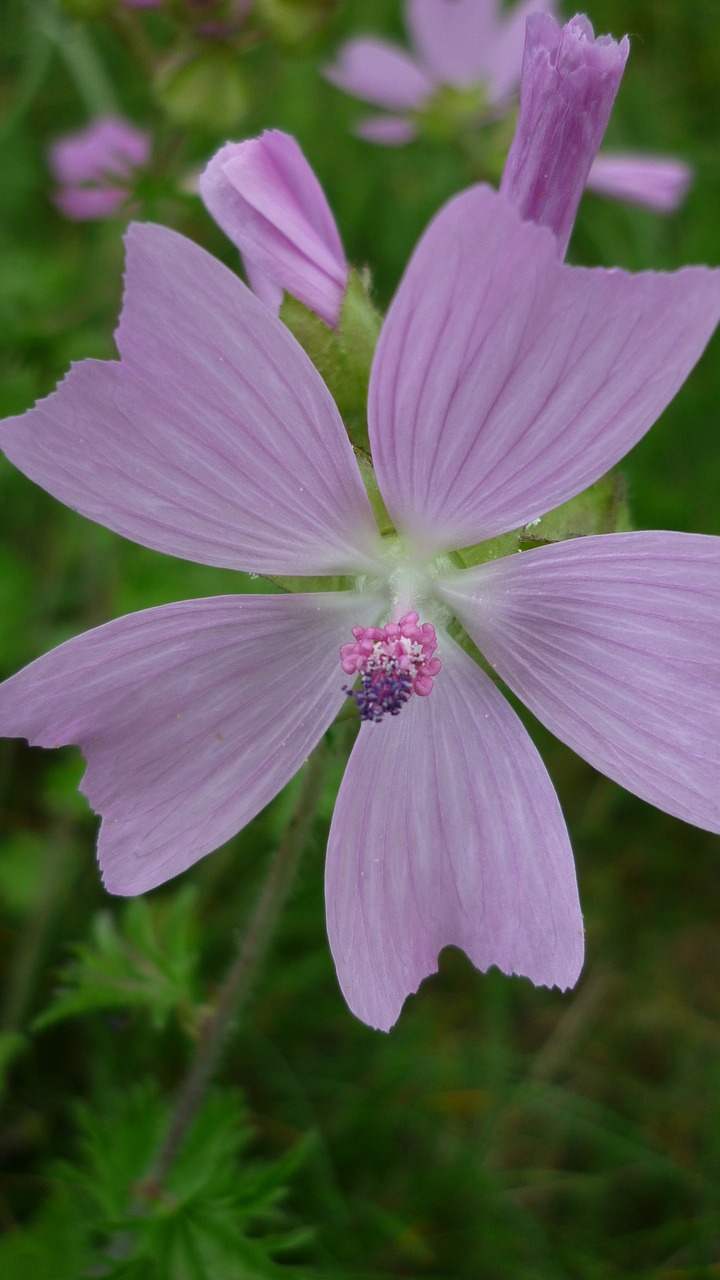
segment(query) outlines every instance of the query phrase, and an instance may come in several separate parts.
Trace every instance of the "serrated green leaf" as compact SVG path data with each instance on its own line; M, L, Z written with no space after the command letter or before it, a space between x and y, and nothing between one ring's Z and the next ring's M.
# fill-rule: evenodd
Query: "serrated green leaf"
M277 1280L289 1270L274 1263L272 1254L298 1248L308 1238L305 1229L282 1232L283 1221L274 1207L285 1193L288 1179L308 1150L306 1139L278 1160L269 1163L247 1158L246 1149L253 1136L241 1094L233 1090L215 1090L205 1100L193 1122L161 1190L148 1187L146 1177L170 1123L171 1105L150 1082L129 1091L104 1097L102 1109L79 1106L82 1157L77 1166L61 1165L57 1170L67 1188L83 1205L95 1237L104 1239L98 1273L119 1280L206 1280L217 1276L227 1280Z
M275 1205L280 1197L285 1193L287 1185L304 1161L315 1144L315 1135L311 1133L304 1136L282 1156L271 1163L256 1166L245 1171L243 1182L238 1188L239 1201L247 1207L248 1212L259 1213Z
M0 1242L0 1274L8 1280L84 1280L91 1260L90 1242L84 1218L79 1207L66 1192L59 1190L48 1199L32 1224L21 1229L6 1233Z
M125 908L120 922L107 910L95 916L90 942L76 945L74 959L60 971L61 987L49 1008L36 1019L34 1026L41 1029L68 1017L101 1009L140 1008L148 1012L155 1027L162 1027L173 1014L186 1021L196 1012L197 926L194 889L187 887L168 899L153 901L141 898L132 901Z

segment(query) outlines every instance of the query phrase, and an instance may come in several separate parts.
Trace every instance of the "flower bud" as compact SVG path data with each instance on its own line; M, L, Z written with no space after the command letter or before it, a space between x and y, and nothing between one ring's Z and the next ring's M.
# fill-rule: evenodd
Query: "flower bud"
M320 185L294 139L279 131L267 131L258 138L239 143L227 143L211 160L200 179L200 193L211 215L240 251L253 290L274 310L279 310L284 290L317 314L328 325L336 328L347 282L348 269L338 231Z
M592 164L598 151L629 53L628 37L618 43L609 36L595 37L589 20L580 14L562 27L547 13L535 13L528 18L520 91L520 108L514 140L507 158L500 189L526 220L548 227L556 236L559 256L564 256L578 206Z

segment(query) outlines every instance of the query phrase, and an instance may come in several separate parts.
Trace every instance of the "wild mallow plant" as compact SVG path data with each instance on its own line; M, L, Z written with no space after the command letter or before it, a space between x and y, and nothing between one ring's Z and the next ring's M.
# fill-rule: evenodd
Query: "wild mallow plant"
M361 118L354 131L368 141L387 146L405 145L421 136L446 140L454 136L470 138L477 159L481 131L507 117L514 109L523 61L529 55L525 43L527 18L540 14L553 20L558 8L555 0L521 0L505 13L500 0L405 0L404 12L411 52L379 37L354 37L340 46L334 62L325 68L324 76L341 90L381 109L381 113ZM676 158L631 152L609 152L594 159L586 185L601 195L643 205L661 213L670 213L681 204L693 176L689 166ZM542 60L552 56L553 41L546 50L536 43L531 57ZM487 135L486 165L492 169L491 132Z
M82 788L102 820L97 851L105 884L115 894L140 894L182 872L249 822L291 778L343 708L360 720L330 829L326 875L328 933L342 991L355 1015L387 1030L447 945L459 945L481 970L491 966L565 989L577 980L583 957L582 921L569 839L554 789L529 735L495 682L498 675L550 730L604 773L659 808L720 833L717 779L720 762L720 538L669 532L621 532L551 541L554 511L603 477L656 420L698 360L720 316L720 272L698 266L667 274L574 268L562 262L568 227L602 130L576 131L584 158L552 170L558 188L550 202L534 198L530 170L516 153L501 192L479 185L452 199L431 222L414 251L379 334L369 378L367 434L373 461L353 446L327 386L270 301L264 301L195 243L162 226L133 225L128 232L125 295L117 339L120 361L83 361L35 409L0 424L0 444L12 462L61 501L128 538L168 554L275 578L285 591L179 602L117 619L61 645L0 685L0 732L48 747L76 743L89 761ZM248 223L295 244L294 279L311 271L319 189L293 141L276 134L244 145L245 167L212 161L202 186L242 251ZM560 31L581 97L602 66L596 109L606 115L626 57L625 46L595 40L582 19ZM538 174L548 170L551 148L574 127L566 98L558 93L558 128L521 116L515 147L533 149ZM339 285L332 270L318 321L331 336ZM282 289L285 260L276 245L258 264ZM547 543L528 548L527 528Z

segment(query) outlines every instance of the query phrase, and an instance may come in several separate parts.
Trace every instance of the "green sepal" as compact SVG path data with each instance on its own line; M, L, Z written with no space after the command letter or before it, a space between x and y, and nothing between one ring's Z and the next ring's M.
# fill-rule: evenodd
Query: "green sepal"
M521 530L521 545L523 549L539 545L596 534L627 531L633 528L627 498L627 485L622 475L610 473L576 496Z
M440 142L448 141L471 126L476 129L487 116L490 108L485 85L481 82L470 86L462 87L442 85L422 108L412 115L420 134L431 141Z
M369 447L367 428L367 397L370 369L382 321L382 317L370 300L370 283L368 277L351 267L337 329L330 328L312 311L294 298L286 295L280 311L280 317L302 346L320 373L334 398L353 444L366 451Z
M356 447L355 455L368 496L372 510L382 537L394 536L396 531L389 515L382 496L376 476L374 466L368 454Z
M567 502L549 512L537 520L510 532L452 553L450 558L458 568L467 568L486 563L514 553L550 543L597 534L626 531L632 528L627 498L627 488L622 475L609 474Z
M277 575L264 574L251 576L255 577L259 576L273 585L282 593L309 593L352 590L354 579L348 575L305 576Z

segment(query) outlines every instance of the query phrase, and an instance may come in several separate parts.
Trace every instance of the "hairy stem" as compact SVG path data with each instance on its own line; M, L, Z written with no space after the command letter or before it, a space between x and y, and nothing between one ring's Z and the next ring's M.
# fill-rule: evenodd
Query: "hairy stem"
M293 885L332 756L326 744L321 743L309 761L298 799L285 834L273 857L266 877L236 954L226 974L215 1006L186 1077L179 1090L171 1122L163 1144L143 1185L142 1194L148 1198L160 1191L188 1129L198 1111L221 1056L236 1017L248 996Z

